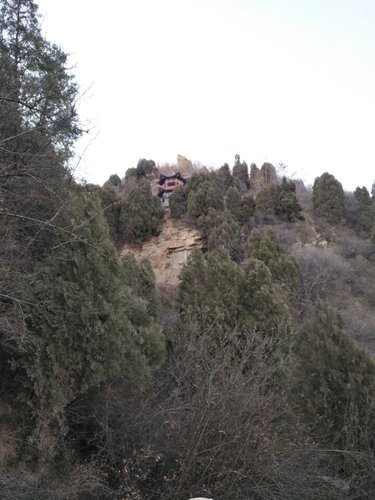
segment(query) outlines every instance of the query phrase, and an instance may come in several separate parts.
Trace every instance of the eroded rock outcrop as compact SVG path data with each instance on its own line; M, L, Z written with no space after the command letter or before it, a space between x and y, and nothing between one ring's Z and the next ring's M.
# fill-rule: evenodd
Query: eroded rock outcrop
M171 286L173 287L178 285L180 273L190 253L195 249L202 249L203 245L200 233L197 229L190 227L181 221L172 219L167 211L159 235L142 244L136 245L125 244L120 251L120 255L123 256L129 252L133 253L137 260L148 259L155 274L156 284L160 286Z

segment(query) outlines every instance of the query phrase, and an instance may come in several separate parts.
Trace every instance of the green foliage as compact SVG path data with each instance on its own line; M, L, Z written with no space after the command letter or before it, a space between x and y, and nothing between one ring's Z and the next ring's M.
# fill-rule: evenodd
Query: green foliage
M111 238L113 242L118 242L119 238L119 227L120 221L121 207L120 196L111 185L107 185L105 184L100 190L99 192L105 217L108 224L109 229Z
M128 181L132 179L136 179L137 178L136 171L137 173L136 168L132 167L126 170L125 177L125 185Z
M356 219L354 225L355 229L359 234L364 236L368 238L371 234L372 227L375 221L375 206L373 201L366 187L357 187L354 193L354 198L357 203L357 207Z
M8 92L3 94L10 106L11 115L2 124L6 129L9 124L9 132L19 133L22 129L26 129L30 132L38 132L39 139L44 141L46 146L53 144L52 148L58 153L65 157L71 153L70 148L74 139L80 134L75 106L75 101L77 94L77 87L67 68L67 56L55 45L49 43L43 38L38 22L37 5L31 0L9 0L0 4L0 34L1 56L1 78ZM18 139L12 143L19 147ZM22 142L28 138L17 137Z
M107 182L112 186L115 188L119 189L121 186L121 181L120 177L116 174L112 174L109 178Z
M216 172L216 175L220 182L222 186L222 189L224 193L233 185L233 179L230 170L229 166L226 162L224 165L219 168Z
M291 256L284 252L280 243L272 230L268 230L262 234L252 230L248 250L248 255L265 263L271 272L273 279L282 285L286 285L291 290L295 290L299 282L299 268L295 259Z
M132 242L141 241L145 241L152 236L159 234L160 223L164 215L164 211L161 206L159 198L152 195L149 183L145 180L141 180L133 184L127 192L124 199L121 202L121 211L119 219L119 237L120 241Z
M255 329L272 335L279 331L277 326L284 325L289 322L289 312L280 290L273 280L271 272L265 264L256 259L249 259L241 266L231 260L227 252L220 251L208 252L205 257L199 253L194 254L183 271L181 278L179 301L183 317L188 321L196 321L202 329L217 329L225 331L230 331L236 328L248 330Z
M207 215L200 216L198 220L198 225L202 233L202 237L206 240L208 250L222 249L228 251L231 256L234 260L239 261L242 259L243 250L241 228L239 224L232 214L228 210L220 211L210 208Z
M159 301L155 286L155 278L149 261L145 260L137 262L132 254L128 253L121 260L122 273L121 275L124 281L124 285L132 290L132 293L143 300L149 313L156 318L159 313Z
M187 212L187 189L181 186L175 189L171 194L169 198L169 206L172 219L173 218L179 218Z
M304 220L299 203L296 196L296 187L294 182L284 177L281 184L268 184L263 190L258 193L256 200L256 212L259 214L275 216L281 220L287 221Z
M242 211L241 217L241 221L243 224L247 224L254 215L255 213L255 207L256 207L254 199L251 195L244 195L242 199L241 207Z
M248 165L244 162L240 162L239 158L233 168L233 186L238 189L238 191L242 194L248 190L250 186L249 179Z
M275 206L277 198L278 192L276 185L273 184L264 188L257 194L255 203L256 209L255 208L256 215L269 216L273 216L275 213Z
M241 269L225 251L208 252L206 257L198 252L193 253L182 273L179 291L179 302L183 316L189 321L196 319L202 329L218 326L229 330L235 327L239 321L240 307L239 298L240 284L242 277Z
M156 167L156 163L152 160L140 159L135 170L135 175L137 179L139 179L143 177L147 177Z
M150 382L152 369L162 360L164 346L161 330L147 310L147 301L139 297L139 289L133 285L137 279L130 280L126 267L119 264L112 246L98 197L78 196L75 201L73 225L82 227L78 241L67 241L66 246L59 255L46 261L39 271L39 283L34 300L36 304L27 308L29 335L23 347L25 354L15 365L17 372L23 375L28 404L31 408L35 421L33 440L43 458L48 459L56 454L58 440L65 432L64 408L76 398L102 383L119 378L132 385L135 378L139 387ZM138 275L143 275L143 282L147 281L145 271L139 268Z
M203 215L207 215L209 208L213 208L218 210L222 210L224 205L222 192L215 182L210 182L208 179L198 184L196 189L190 184L193 180L190 180L189 185L187 208L188 208L188 214L193 217L197 218ZM194 182L197 179L193 179Z
M270 163L265 162L262 166L260 170L260 173L263 180L263 183L266 185L270 183L275 181L277 178L276 170L274 166Z
M253 258L249 258L244 263L243 268L244 274L240 291L240 301L243 312L242 315L249 315L251 319L249 325L271 336L278 334L283 327L290 322L288 307L273 279L269 268L260 260Z
M291 221L298 219L299 220L304 220L304 218L301 211L301 207L297 199L296 192L296 185L292 180L288 180L284 177L280 186L279 187L279 193L277 203L275 209L275 215L282 220Z
M344 192L341 183L332 175L328 173L325 173L316 178L313 187L313 193L312 197L314 214L320 217L325 217L329 222L336 223L340 222L342 220L344 208Z
M4 221L5 213L14 218L5 220L6 230L0 229L0 233L9 235L13 244L17 241L20 246L28 248L28 254L36 258L44 257L58 242L58 236L51 226L51 220L54 226L63 226L70 175L65 164L72 154L71 144L81 133L76 112L77 86L68 69L67 55L43 38L38 22L37 5L31 0L9 0L0 4L0 142L5 146L0 149L2 216Z
M226 197L225 204L227 209L234 217L238 222L242 222L242 201L240 193L236 187L230 187L227 192Z
M375 415L375 365L368 355L354 344L353 340L344 333L342 321L339 315L323 303L319 303L316 308L314 317L305 325L300 334L297 345L299 357L298 374L298 403L301 407L308 422L320 433L321 439L329 445L340 446L344 449L351 450L355 449L364 451L375 446L373 427Z

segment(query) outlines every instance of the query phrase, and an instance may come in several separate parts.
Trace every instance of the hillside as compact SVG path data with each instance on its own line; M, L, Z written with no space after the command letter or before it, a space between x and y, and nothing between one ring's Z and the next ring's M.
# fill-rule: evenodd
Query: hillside
M138 261L148 260L154 273L157 286L164 288L177 287L182 269L187 262L189 256L193 250L201 250L203 246L202 238L200 233L197 229L186 223L172 219L167 209L160 226L160 232L158 236L151 237L149 241L143 243L133 244L125 244L120 247L119 252L120 257L124 256L128 253L132 253Z
M185 500L189 497L246 500L358 500L375 498L375 271L375 185L371 193L363 186L345 193L339 180L326 171L317 177L311 189L284 175L270 163L249 166L237 153L232 164L210 171L179 155L177 164L157 167L153 160L143 158L121 178L114 173L102 187L74 178L74 143L85 131L77 116L78 89L63 50L45 40L33 0L0 0L0 494L2 500Z
M363 347L375 357L375 333L373 327L375 323L375 314L373 306L375 294L375 253L370 244L359 237L354 230L346 226L328 224L324 219L314 216L312 209L311 194L302 186L298 195L304 220L291 223L274 221L260 224L263 231L269 228L276 233L285 250L297 260L304 275L305 287L309 287L310 301L321 297L338 310L344 319L345 330ZM124 244L120 246L119 255L123 256L130 252L140 261L144 259L149 261L155 276L156 284L163 289L178 287L180 274L193 249L206 250L206 245L202 240L202 234L191 219L177 219L171 217L170 209L166 209L157 236L153 236L146 242ZM255 186L257 191L261 190L261 180L258 176ZM157 195L157 184L152 180L152 192ZM274 175L273 182L277 184L278 180Z

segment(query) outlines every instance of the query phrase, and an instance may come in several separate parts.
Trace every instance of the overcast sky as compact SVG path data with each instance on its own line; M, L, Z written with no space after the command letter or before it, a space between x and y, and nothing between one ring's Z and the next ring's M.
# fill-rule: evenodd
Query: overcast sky
M70 54L81 90L87 90L80 103L80 119L90 122L91 134L78 144L79 152L90 143L77 172L89 181L102 184L113 172L121 176L142 157L160 162L174 162L178 153L211 167L218 167L227 162L232 166L236 152L249 164L255 162L260 166L265 161L287 163L289 174L311 183L315 177L327 171L335 175L346 189L352 190L358 185L365 185L370 189L375 177L375 146L374 133L375 109L375 0L105 0L37 0L43 19L43 31L49 40L57 43Z

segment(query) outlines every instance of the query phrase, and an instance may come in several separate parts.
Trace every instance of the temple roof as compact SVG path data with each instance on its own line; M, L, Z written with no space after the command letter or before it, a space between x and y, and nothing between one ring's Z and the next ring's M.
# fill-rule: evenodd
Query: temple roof
M181 175L178 171L177 173L169 175L161 174L160 175L159 181L159 185L163 185L164 184L166 180L172 179L176 179L180 180L184 184L186 183L186 179L183 177Z

